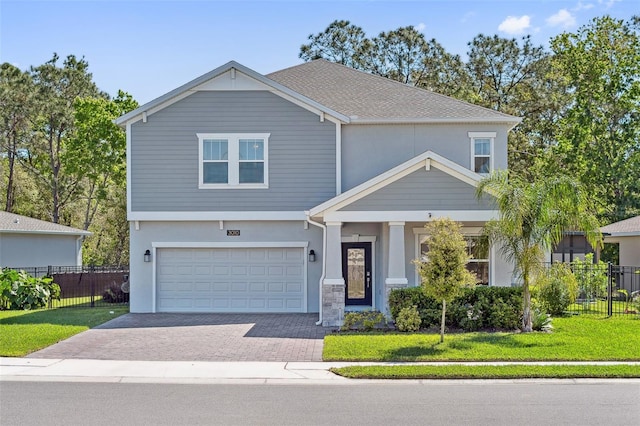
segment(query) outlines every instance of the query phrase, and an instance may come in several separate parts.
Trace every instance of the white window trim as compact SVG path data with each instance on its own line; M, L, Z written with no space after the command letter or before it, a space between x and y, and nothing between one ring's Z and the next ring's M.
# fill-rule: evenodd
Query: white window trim
M420 251L420 241L421 237L429 235L428 234L423 226L422 228L413 228L414 238L414 245L415 255L414 259L420 259L422 254ZM489 286L493 286L494 268L494 263L495 255L493 246L489 246L489 257L486 262L489 267ZM482 231L482 227L462 227L461 233L464 237L473 236L480 236ZM417 268L415 268L415 284L416 286L420 285L420 277ZM473 263L473 259L469 261ZM475 263L481 263L476 261Z
M268 160L268 145L270 133L197 133L198 141L198 189L264 189L268 188L268 179L269 175ZM239 139L262 139L264 142L264 183L239 183ZM228 143L228 183L224 184L216 183L203 183L203 166L204 162L203 153L203 141L206 139L226 139Z
M468 132L468 136L470 139L470 170L475 172L475 157L483 157L485 156L475 156L475 139L490 139L489 172L494 171L494 142L498 132ZM481 175L486 175L486 173L477 173Z

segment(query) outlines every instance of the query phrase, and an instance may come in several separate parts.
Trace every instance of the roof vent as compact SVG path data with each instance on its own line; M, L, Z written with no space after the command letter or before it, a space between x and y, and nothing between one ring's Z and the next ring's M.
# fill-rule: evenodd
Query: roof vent
M14 218L14 223L17 224L19 223L19 219L17 217L15 220Z

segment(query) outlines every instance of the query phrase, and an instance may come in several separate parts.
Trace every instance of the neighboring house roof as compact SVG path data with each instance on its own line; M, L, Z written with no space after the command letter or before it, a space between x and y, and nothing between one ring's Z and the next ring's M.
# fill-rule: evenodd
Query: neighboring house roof
M28 233L51 234L86 235L91 235L91 232L54 223L40 220L29 217L3 211L0 211L0 233Z
M482 177L478 174L471 171L431 151L427 151L359 185L313 208L308 213L309 217L319 216L332 211L338 210L398 180L423 167L429 170L432 166L472 186L477 187Z
M413 86L406 85L390 79L360 71L322 59L319 59L269 74L268 78L349 117L353 123L400 122L504 122L516 124L520 122L520 118L475 105Z
M599 229L603 233L609 234L613 237L620 236L640 236L640 216L636 216L631 218L610 224Z
M231 70L238 71L267 87L275 93L300 103L319 113L325 113L345 123L440 123L473 122L510 123L515 125L522 120L516 117L458 100L426 90L360 71L322 59L313 61L272 73L264 76L234 61L229 62L163 95L116 119L114 123L123 126L128 122L140 120L199 90L207 90L204 85Z

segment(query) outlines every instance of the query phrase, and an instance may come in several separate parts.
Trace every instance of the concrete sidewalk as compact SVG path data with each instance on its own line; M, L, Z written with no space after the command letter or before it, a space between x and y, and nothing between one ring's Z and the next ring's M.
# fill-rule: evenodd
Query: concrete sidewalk
M2 357L0 361L0 381L74 381L136 383L235 383L323 383L327 384L348 383L363 383L360 381L348 379L335 375L327 370L333 367L341 367L351 365L406 365L406 363L354 362L197 362L175 361L129 361L111 360L14 358ZM594 365L635 365L640 366L640 362L459 362L455 363L439 362L411 363L417 365L500 365L525 364L546 365L571 364Z

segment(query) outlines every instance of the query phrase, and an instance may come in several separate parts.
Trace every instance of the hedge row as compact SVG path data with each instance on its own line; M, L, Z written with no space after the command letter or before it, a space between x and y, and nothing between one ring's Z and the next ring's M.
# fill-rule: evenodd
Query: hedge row
M514 330L520 327L522 316L522 287L492 287L478 286L474 288L464 289L461 295L451 303L447 305L446 320L447 327L460 328L466 331L472 331L483 329ZM421 286L392 290L389 296L389 306L392 317L395 321L402 308L416 306L420 315L422 329L441 324L441 301L437 301L427 296Z

